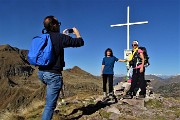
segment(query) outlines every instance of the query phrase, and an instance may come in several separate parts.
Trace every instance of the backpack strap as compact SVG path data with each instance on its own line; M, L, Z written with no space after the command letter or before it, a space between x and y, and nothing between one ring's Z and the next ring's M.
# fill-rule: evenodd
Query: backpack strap
M134 55L138 50L138 48L136 48L132 53L129 58L129 62L130 61L133 59Z

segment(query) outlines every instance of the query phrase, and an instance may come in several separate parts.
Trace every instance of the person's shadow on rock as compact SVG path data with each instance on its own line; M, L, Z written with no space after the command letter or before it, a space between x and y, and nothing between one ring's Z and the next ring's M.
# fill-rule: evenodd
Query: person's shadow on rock
M117 102L111 102L111 103L99 101L95 104L89 104L88 106L75 109L68 115L66 116L70 116L76 113L78 113L78 111L82 111L82 114L76 117L70 119L72 120L76 120L80 118L84 115L90 115L94 113L102 108L106 108L104 107L109 106L112 104L115 104Z

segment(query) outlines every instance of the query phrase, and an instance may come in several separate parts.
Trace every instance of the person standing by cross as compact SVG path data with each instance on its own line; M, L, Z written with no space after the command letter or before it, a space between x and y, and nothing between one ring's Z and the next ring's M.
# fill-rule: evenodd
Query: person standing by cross
M140 88L141 90L139 94L139 98L145 98L146 92L146 88L145 73L144 60L145 62L143 51L140 49L138 49L138 41L134 40L136 41L133 41L132 45L133 49L132 54L130 56L129 60L123 60L123 62L130 62L131 67L132 65L133 71L132 80L130 89L127 93L124 98L133 98L136 94L135 88L136 90L136 88Z
M113 71L115 62L124 62L124 60L119 59L114 56L113 53L112 49L111 48L107 48L105 51L105 56L102 61L101 75L103 79L103 101L107 100L108 98L113 99L113 97L116 101L116 98L113 91L113 83L114 69ZM109 90L109 94L107 94L107 82L110 84L108 84Z

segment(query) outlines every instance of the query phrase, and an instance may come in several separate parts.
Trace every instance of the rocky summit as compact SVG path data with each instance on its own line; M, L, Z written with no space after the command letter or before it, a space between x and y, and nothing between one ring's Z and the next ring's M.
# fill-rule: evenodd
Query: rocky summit
M142 99L135 98L131 99L124 99L120 96L116 96L117 101L113 99L108 101L102 101L102 81L101 77L95 76L83 70L77 66L63 71L63 77L64 83L63 90L64 96L60 95L56 109L54 113L53 120L145 120L180 120L180 102L179 93L180 89L179 84L179 76L174 76L165 80L161 79L156 76L149 76L148 80L149 79L154 79L151 86L155 88L153 96L154 97ZM9 45L2 45L0 48L0 120L41 120L41 115L44 107L45 101L45 87L38 79L37 74L38 68L30 65L27 59L27 50L23 50L13 47Z

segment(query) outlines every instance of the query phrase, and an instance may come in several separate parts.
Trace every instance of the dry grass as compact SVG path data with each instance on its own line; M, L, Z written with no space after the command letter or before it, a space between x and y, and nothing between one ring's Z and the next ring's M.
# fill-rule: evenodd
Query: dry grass
M20 109L18 112L19 113L11 112L6 111L0 118L0 120L40 120L41 114L44 107L45 102L44 101L36 100L37 101L33 101L28 107Z
M30 104L27 108L21 109L20 113L25 116L29 115L29 113L31 113L38 109L40 109L44 107L45 101L35 100L37 101L33 101L31 104L31 106Z
M26 108L25 109L21 109L20 115L22 116L27 120L40 120L41 119L41 115L44 107L45 101L35 100L37 101L34 101L30 104L32 105L30 105Z

